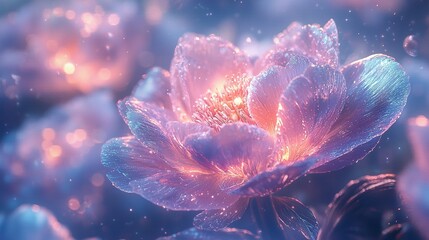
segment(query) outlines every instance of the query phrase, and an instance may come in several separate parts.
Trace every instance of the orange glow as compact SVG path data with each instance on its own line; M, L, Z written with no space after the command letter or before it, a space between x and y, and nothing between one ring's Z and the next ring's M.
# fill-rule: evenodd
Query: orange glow
M51 128L46 128L42 130L42 137L46 140L52 140L54 139L56 134L54 130Z
M73 63L69 62L68 61L65 65L64 63L63 69L66 74L70 75L74 73L75 71L75 65Z
M120 17L116 14L110 14L108 17L108 23L113 26L115 26L119 24L120 22Z
M416 125L420 127L425 127L429 125L429 121L425 116L419 115L421 116L416 117L414 120L415 125Z
M47 149L48 155L49 157L53 158L57 158L61 156L62 154L62 150L61 146L57 145L52 145Z
M72 211L76 211L79 210L80 206L80 201L78 199L74 198L70 198L68 201L68 205L69 209L74 210Z

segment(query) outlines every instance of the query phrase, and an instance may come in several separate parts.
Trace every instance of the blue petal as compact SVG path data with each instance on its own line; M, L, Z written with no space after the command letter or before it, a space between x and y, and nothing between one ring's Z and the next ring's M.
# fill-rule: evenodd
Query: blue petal
M150 70L146 75L144 75L143 79L139 81L136 87L134 88L132 96L139 100L156 104L159 106L169 109L172 108L170 99L169 94L171 92L170 75L167 71L157 67Z
M391 58L384 55L378 54L363 59L344 67L342 71L346 80L348 90L346 102L340 116L333 126L329 134L327 134L325 143L321 148L318 154L325 155L325 159L321 160L315 167L320 166L349 152L360 145L364 144L381 135L395 122L400 115L405 105L410 89L408 78L400 65Z

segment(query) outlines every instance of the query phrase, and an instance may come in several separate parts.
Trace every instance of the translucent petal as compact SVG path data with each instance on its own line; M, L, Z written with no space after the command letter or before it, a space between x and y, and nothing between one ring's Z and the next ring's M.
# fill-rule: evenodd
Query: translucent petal
M127 98L118 102L118 108L124 120L128 125L132 133L139 141L153 149L162 149L167 152L171 147L171 143L163 131L164 126L170 118L173 120L171 116L169 116L167 111L155 105L143 102L133 98Z
M326 211L325 220L318 235L318 240L354 239L379 239L382 233L383 229L381 229L382 219L385 215L396 210L399 206L396 197L395 187L396 183L395 176L391 174L383 174L376 176L366 176L356 180L351 181L339 192L338 192Z
M193 158L208 168L216 169L220 169L225 172L236 176L240 176L244 177L253 176L263 171L273 163L271 156L273 151L274 140L267 132L255 126L242 123L225 124L218 132L213 131L205 134L187 138L186 145L189 148Z
M391 58L385 55L377 54L355 62L348 65L342 70L346 80L348 87L347 99L342 112L330 131L326 136L325 144L320 148L319 155L325 155L325 159L321 160L315 167L322 165L331 160L351 151L358 146L363 144L384 133L396 120L400 115L405 105L410 89L408 78L400 65Z
M280 66L285 67L289 66L287 70L293 72L290 74L296 76L303 73L305 69L309 66L310 60L305 56L299 53L291 51L287 49L281 48L274 48L269 51L263 56L256 61L255 66L253 72L256 75L260 74L263 71L267 69L272 66Z
M304 73L309 64L308 60L306 58L289 53L282 54L282 57L286 59L286 63L281 65L279 64L275 64L264 71L252 79L249 89L248 100L248 105L249 111L252 117L257 123L261 127L271 132L273 131L276 123L276 116L279 104L278 103L283 92L294 78L299 75Z
M263 239L283 239L306 240L310 239L315 240L317 236L318 228L318 224L312 212L299 201L297 199L285 197L266 197L262 198L258 198L253 201L251 205L252 209L255 214L256 222L261 231Z
M139 100L156 104L159 106L169 109L172 108L170 99L169 94L171 91L170 76L169 72L160 68L156 67L151 69L148 73L143 76L143 79L138 82L136 87L134 88L132 96Z
M158 153L145 146L134 137L130 137L114 138L105 143L103 146L101 154L102 160L102 164L110 170L110 171L107 175L109 179L115 187L127 192L132 192L132 189L129 184L132 180L142 179L164 170L169 170L172 168L165 163L164 157Z
M180 39L175 51L171 66L172 94L172 98L175 108L181 108L190 115L192 111L195 100L207 92L207 90L215 88L221 89L226 81L245 75L249 72L250 62L246 54L230 43L214 35L206 36L194 34L186 34Z
M325 164L321 166L311 170L310 173L322 173L339 170L347 166L357 162L362 159L369 153L374 149L380 140L381 137L376 137L368 142L357 147L350 152L343 155L334 160L330 161Z
M206 210L224 208L229 206L236 202L239 198L238 196L228 194L220 189L218 177L214 174L203 174L196 172L190 172L182 173L170 171L165 171L144 179L141 179L130 182L130 184L134 192L156 204L172 210Z
M278 114L278 120L276 128L279 147L281 148L280 157L283 161L295 161L314 153L318 148L325 136L329 131L332 125L338 117L343 107L346 95L345 81L342 74L327 66L323 67L316 66L308 68L303 77L299 77L292 82L284 92L280 100L280 104Z
M248 198L241 198L232 205L226 208L213 210L208 210L204 211L197 215L194 219L194 226L199 229L216 230L226 227L236 220L240 219L243 214L247 208L249 200Z
M157 240L221 240L256 240L260 239L259 237L246 230L227 228L217 231L201 230L194 228L189 229L168 237L162 237Z
M323 27L316 24L303 26L297 23L293 23L285 30L274 38L275 48L286 49L290 51L294 51L302 54L308 57L314 63L320 65L327 64L335 68L338 66L338 35L334 21L332 19Z
M273 193L281 189L285 186L293 182L298 178L302 176L318 161L318 157L310 157L300 161L293 162L286 164L281 164L267 171L263 172L255 176L249 180L244 184L237 189L232 192L234 194L251 197L255 197L268 195Z

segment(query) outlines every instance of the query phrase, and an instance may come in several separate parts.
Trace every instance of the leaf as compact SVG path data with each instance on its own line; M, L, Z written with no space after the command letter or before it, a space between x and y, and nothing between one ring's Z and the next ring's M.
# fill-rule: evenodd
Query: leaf
M351 181L337 194L332 202L327 208L325 220L318 235L318 240L356 239L380 239L383 229L383 215L389 210L393 211L397 209L398 202L395 190L396 180L395 175L389 174L383 174L375 176L366 176L356 180Z
M299 201L297 199L285 197L274 197L270 196L270 197L259 198L254 200L251 205L257 224L262 233L263 239L287 239L296 240L307 239L311 240L316 239L318 228L318 224L312 212Z

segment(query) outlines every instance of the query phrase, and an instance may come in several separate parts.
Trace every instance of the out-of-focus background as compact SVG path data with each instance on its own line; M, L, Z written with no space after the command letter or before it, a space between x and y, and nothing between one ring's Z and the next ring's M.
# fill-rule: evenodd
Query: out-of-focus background
M400 174L414 159L406 131L409 118L429 116L429 0L221 0L217 1L177 0L82 0L58 1L0 0L0 227L11 240L29 233L38 226L14 225L21 218L44 220L57 226L61 233L78 239L94 237L105 239L151 239L172 234L191 227L195 212L174 212L159 207L134 194L125 193L113 187L105 176L106 171L99 161L102 143L111 138L128 134L127 128L120 118L115 105L116 101L130 94L135 85L150 68L157 66L168 69L178 38L186 32L218 35L229 40L252 56L258 56L272 44L273 37L294 21L306 24L317 23L322 25L330 19L334 19L339 31L341 64L345 64L375 53L383 53L391 56L401 63L409 75L412 88L408 103L400 119L382 138L376 149L361 162L334 173L308 176L295 183L282 193L299 198L316 212L323 212L336 193L350 180L369 174L392 173ZM46 211L45 219L30 214ZM233 225L245 228L248 223L244 220Z

